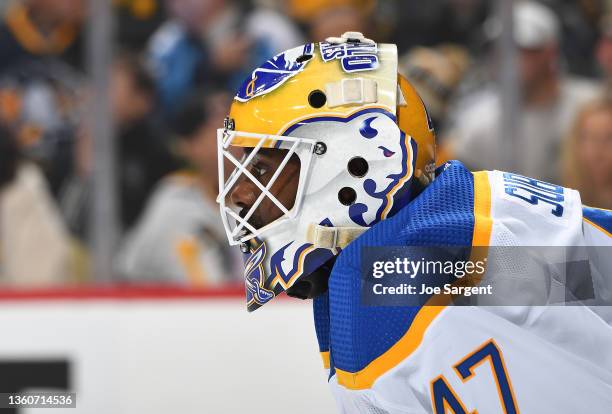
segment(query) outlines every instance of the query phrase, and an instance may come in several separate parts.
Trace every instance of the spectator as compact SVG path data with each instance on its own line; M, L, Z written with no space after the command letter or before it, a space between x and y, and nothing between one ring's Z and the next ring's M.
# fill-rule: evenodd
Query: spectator
M271 9L256 9L250 12L241 9L238 1L224 0L193 1L189 0L166 0L167 8L172 18L153 35L149 48L149 58L154 71L163 109L165 113L170 115L192 91L195 87L210 84L219 85L235 91L252 68L256 66L271 55L302 43L301 37L295 26L285 17Z
M180 153L192 168L190 172L180 172L167 177L157 188L136 228L128 235L118 262L119 273L129 280L143 282L169 282L196 286L215 285L239 280L234 250L227 247L225 232L222 225L215 200L218 189L218 181L216 148L216 130L221 124L230 97L223 93L210 98L207 112L202 102L204 98L196 97L177 114L175 130L178 136Z
M321 5L311 17L308 22L309 34L310 40L315 42L322 41L328 37L336 37L347 31L355 31L364 33L367 37L372 31L371 22L366 13L354 4L356 2L345 1Z
M33 60L49 57L56 57L77 68L82 69L84 65L80 32L85 13L85 0L22 0L16 2L8 8L0 27L0 72L13 65L17 65L29 60Z
M386 20L384 30L378 30L376 17L380 14L376 10L377 0L312 0L307 2L298 0L291 0L286 3L288 13L302 25L308 35L309 40L313 42L323 41L328 37L336 37L348 31L355 31L363 33L366 37L375 38L381 42L384 37L379 32L388 32L390 23Z
M58 60L52 59L47 61L31 60L12 67L0 74L0 122L8 126L14 131L22 151L27 158L35 162L41 167L48 182L50 190L55 198L72 171L72 153L75 133L81 111L83 81L81 75L68 65Z
M570 135L565 143L564 152L564 185L574 188L580 191L582 202L587 205L601 208L612 209L612 97L607 97L593 101L583 107L576 118Z
M118 132L119 166L121 210L121 223L124 229L129 229L140 215L151 192L159 180L178 166L171 154L165 134L160 132L160 125L156 122L153 112L155 101L154 81L139 59L123 55L115 62L112 79L111 100Z
M487 169L504 168L547 181L560 182L560 148L563 138L568 132L571 120L582 103L595 96L598 90L597 86L589 82L567 77L561 73L558 57L558 21L554 14L547 8L537 3L528 1L517 3L515 7L514 26L514 39L519 48L518 52L519 82L521 98L521 114L516 136L516 146L519 156L502 164L502 157L509 156L499 151L502 137L501 124L502 109L499 89L493 86L466 98L459 102L453 116L454 124L443 144L445 151L465 162L471 169Z
M0 284L7 286L38 287L66 283L69 279L69 243L66 231L63 226L60 215L47 189L45 181L39 169L33 164L22 159L16 141L6 128L0 126Z
M151 192L160 179L176 168L177 164L171 153L162 130L156 121L153 112L155 102L154 81L139 59L128 55L122 55L116 59L113 65L110 93L114 119L117 127L118 172L120 211L120 224L125 231L132 226L140 215ZM76 151L77 167L74 176L64 190L62 203L65 215L72 231L81 238L86 236L88 201L88 183L91 170L90 153L90 136L84 132L79 138Z

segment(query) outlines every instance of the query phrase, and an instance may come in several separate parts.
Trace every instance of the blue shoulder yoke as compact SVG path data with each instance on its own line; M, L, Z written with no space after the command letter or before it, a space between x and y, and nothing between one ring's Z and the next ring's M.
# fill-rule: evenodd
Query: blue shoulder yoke
M335 367L348 372L356 372L364 368L372 361L384 353L408 330L420 307L367 307L360 304L361 291L361 248L368 246L471 246L474 225L473 206L474 192L472 175L461 163L454 161L447 164L444 170L424 192L394 216L377 224L354 241L338 256L329 281L329 293L314 301L315 324L321 352L331 349L332 373Z

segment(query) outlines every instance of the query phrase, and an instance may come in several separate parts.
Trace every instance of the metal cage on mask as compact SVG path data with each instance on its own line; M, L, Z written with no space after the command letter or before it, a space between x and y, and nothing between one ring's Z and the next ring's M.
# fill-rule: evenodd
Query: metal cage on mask
M225 127L217 130L217 141L219 172L219 193L217 200L220 206L221 217L230 245L241 245L257 237L261 237L266 232L288 220L295 218L300 211L312 158L317 148L317 142L313 139L235 131L231 129L231 121L227 121ZM294 154L300 158L299 180L295 199L292 207L285 206L271 190ZM283 150L287 151L285 155L270 179L266 184L253 175L249 168L259 153L264 148ZM249 180L258 188L260 192L255 201L240 213L238 206L228 203L227 198L241 179ZM248 222L266 197L283 213L281 217L258 228ZM231 146L252 149L240 161L230 151ZM235 169L225 181L225 158L233 165Z

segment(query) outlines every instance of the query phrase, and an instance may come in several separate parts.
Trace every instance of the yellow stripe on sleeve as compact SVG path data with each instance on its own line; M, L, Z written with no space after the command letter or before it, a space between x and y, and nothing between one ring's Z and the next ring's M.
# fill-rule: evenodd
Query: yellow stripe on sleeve
M320 352L321 357L323 362L323 365L325 369L330 369L330 355L329 351L324 351L326 352Z

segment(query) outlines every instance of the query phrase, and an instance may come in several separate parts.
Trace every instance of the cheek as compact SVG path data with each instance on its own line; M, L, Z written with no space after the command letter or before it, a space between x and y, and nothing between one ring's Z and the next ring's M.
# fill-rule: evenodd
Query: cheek
M291 209L294 206L296 197L299 180L299 173L300 171L299 167L290 162L283 171L271 188L271 191L287 209Z
M578 153L578 157L579 165L592 176L602 177L605 175L610 175L612 172L612 149L609 144L602 142L594 142L591 140L584 140L582 145Z
M230 161L226 158L225 157L223 162L224 170L224 179L227 180L230 176L231 174L234 170L235 169L235 165Z
M536 53L525 52L520 56L519 64L522 76L527 80L540 74L543 70L546 65L546 61L545 57L541 55Z
M586 169L591 164L597 162L598 155L596 150L596 146L592 145L592 143L588 141L584 141L578 152L578 160L581 165Z
M534 67L533 62L529 61L529 60L525 58L521 60L520 65L519 65L522 77L525 80L529 80L533 75L534 71Z

